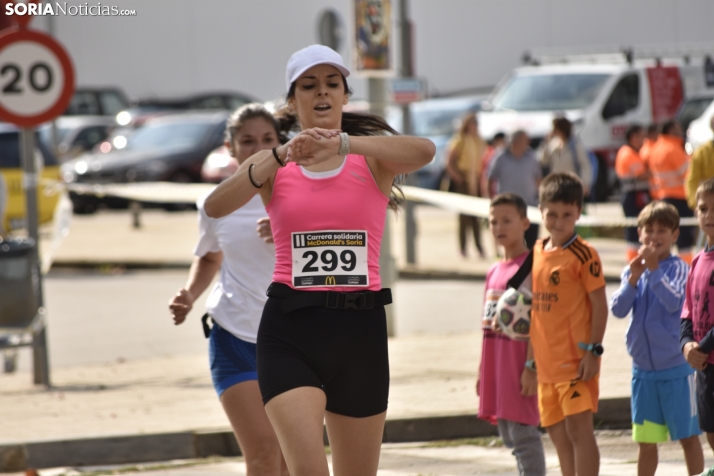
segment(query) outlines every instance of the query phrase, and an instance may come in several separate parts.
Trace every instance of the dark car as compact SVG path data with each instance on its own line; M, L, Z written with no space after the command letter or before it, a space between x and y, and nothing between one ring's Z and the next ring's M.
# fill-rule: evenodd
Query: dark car
M68 116L84 115L107 116L114 116L129 106L129 102L123 92L117 88L97 87L93 88L89 87L76 88L69 106L63 115Z
M180 98L170 98L166 99L158 98L152 98L140 99L133 102L131 107L144 111L173 110L234 110L248 103L256 102L256 99L246 94L235 92L212 92L198 94Z
M105 154L87 154L64 164L61 169L62 178L68 183L102 184L136 182L167 181L188 183L201 181L201 168L204 160L209 153L223 143L223 135L228 112L195 112L166 115L149 121L141 128L129 136L125 148ZM69 193L76 213L92 213L105 200L94 196Z
M116 126L115 118L104 116L62 116L56 119L57 143L57 154L60 162L64 162L90 151L98 144L105 140ZM53 149L52 123L42 125L38 129L40 138L46 147Z

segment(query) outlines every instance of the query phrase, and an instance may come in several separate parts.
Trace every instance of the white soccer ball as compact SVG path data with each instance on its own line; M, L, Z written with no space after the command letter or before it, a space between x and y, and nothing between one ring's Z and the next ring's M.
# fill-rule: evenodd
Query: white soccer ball
M509 288L499 299L496 305L496 314L495 319L502 332L512 339L524 341L529 339L531 306L532 299L524 295L515 289Z

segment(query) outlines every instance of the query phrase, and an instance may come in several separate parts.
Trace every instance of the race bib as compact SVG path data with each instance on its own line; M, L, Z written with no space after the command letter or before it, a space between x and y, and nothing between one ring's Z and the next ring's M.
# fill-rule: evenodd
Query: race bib
M368 272L367 231L348 231L341 230L337 231L292 232L292 269L293 287L300 288L335 286L360 286L365 287L369 286Z
M487 290L485 298L484 306L484 310L482 320L482 329L491 329L493 328L492 324L493 320L496 316L496 308L498 301L501 296L506 291L502 290Z

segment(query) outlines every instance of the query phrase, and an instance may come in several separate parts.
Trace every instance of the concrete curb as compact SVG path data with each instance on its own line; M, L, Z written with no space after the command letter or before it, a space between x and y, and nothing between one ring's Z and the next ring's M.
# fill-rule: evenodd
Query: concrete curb
M138 463L219 456L241 456L241 451L231 431L187 431L187 432L81 439L57 441L30 442L22 444L0 446L0 472L17 472L32 468L66 467ZM442 416L386 420L383 442L387 443L443 440L492 436L498 435L496 427L472 415ZM598 412L595 416L595 426L599 429L630 429L630 398L624 398L600 400Z

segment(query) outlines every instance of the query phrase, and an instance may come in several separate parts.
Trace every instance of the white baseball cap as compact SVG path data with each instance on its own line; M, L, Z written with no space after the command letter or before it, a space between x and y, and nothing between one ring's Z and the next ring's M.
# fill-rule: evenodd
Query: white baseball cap
M311 67L322 64L328 64L338 69L344 77L350 76L350 71L345 65L341 55L332 49L326 46L315 44L297 51L288 60L286 72L286 89L289 90L292 83Z

